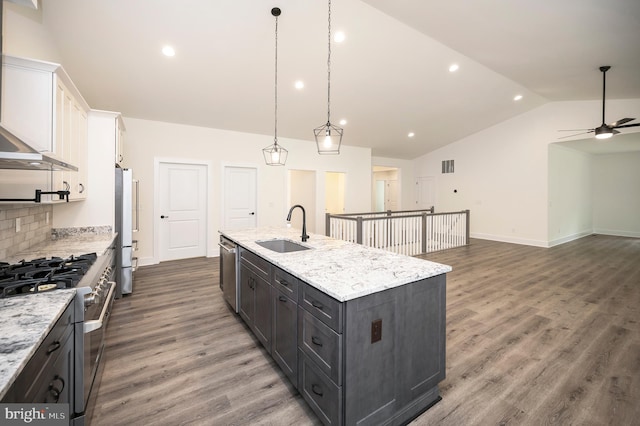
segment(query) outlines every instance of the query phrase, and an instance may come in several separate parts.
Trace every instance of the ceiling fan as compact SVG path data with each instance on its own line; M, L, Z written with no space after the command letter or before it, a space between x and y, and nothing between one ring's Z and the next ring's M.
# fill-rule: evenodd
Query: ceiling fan
M603 73L603 86L602 109L602 124L598 127L591 129L558 130L561 131L581 131L583 132L559 138L560 139L576 136L584 134L595 133L595 137L598 139L607 139L620 132L615 129L640 126L640 123L630 124L624 124L636 119L634 118L623 118L610 124L605 124L605 104L606 82L606 72L612 67L608 66L602 66L598 69Z

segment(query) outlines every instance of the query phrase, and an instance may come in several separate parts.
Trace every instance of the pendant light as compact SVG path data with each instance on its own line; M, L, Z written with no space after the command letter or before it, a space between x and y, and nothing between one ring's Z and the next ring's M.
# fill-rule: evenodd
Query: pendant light
M343 133L343 129L331 124L330 119L330 76L331 54L331 0L328 0L328 58L327 62L328 72L328 78L327 93L328 97L327 108L327 123L314 129L314 134L319 154L339 154L342 137Z
M271 10L271 14L275 17L275 93L275 101L274 140L273 144L263 149L263 153L266 164L272 166L281 166L285 165L289 151L278 144L277 133L277 88L278 76L277 71L278 53L278 19L282 10L276 7Z

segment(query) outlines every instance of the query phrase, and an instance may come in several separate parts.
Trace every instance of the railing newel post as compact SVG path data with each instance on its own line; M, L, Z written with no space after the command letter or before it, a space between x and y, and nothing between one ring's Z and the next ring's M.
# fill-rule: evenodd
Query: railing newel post
M330 213L326 213L325 216L326 220L325 225L325 235L327 236L331 236L330 230L331 220L331 215Z
M465 244L468 245L469 245L470 241L470 211L468 208L466 211L465 209L466 217L466 239Z
M356 240L358 244L362 244L363 238L363 220L362 216L358 216L357 219L356 239Z

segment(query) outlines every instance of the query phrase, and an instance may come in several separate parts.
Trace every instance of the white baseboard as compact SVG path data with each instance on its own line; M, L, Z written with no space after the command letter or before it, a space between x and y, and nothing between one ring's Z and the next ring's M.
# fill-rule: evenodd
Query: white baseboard
M496 241L525 245L548 248L548 242L546 241L535 240L497 235L478 233L470 233L470 238L475 238Z
M143 258L138 258L138 267L142 266L146 266L158 264L159 262L153 257L147 257Z
M548 246L548 247L552 247L566 243L572 241L588 236L594 234L594 231L590 230L587 230L577 233L560 238L553 240L549 241Z
M640 232L634 231L626 231L606 229L601 229L597 228L592 232L595 234L607 235L614 236L629 237L636 238L640 238Z

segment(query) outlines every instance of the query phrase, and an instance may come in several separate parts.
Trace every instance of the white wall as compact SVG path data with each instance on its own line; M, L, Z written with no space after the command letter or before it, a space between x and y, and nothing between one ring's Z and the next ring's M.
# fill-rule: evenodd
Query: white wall
M125 117L126 130L124 152L124 166L133 169L135 178L140 179L140 209L141 229L138 235L140 264L149 264L157 261L158 254L154 252L153 222L156 218L153 209L156 191L154 179L154 162L156 158L180 161L208 161L212 164L208 182L210 205L208 216L208 252L210 256L217 256L217 232L222 224L222 170L225 165L249 166L258 168L258 226L275 226L284 225L289 207L286 202L288 193L287 182L287 170L317 170L317 176L324 176L325 172L346 172L345 211L367 211L371 203L371 193L361 189L370 187L371 171L371 155L369 149L346 146L342 145L340 156L319 156L313 142L280 138L279 143L289 151L286 167L265 166L261 149L272 143L272 136L267 136L130 118ZM316 232L324 233L324 179L316 179Z
M550 103L474 134L430 153L415 160L415 176L436 176L436 211L445 211L471 209L471 233L472 237L519 243L545 247L549 245L550 229L548 203L548 189L554 182L549 182L548 159L548 143L557 142L560 134L557 129L576 128L589 128L600 123L601 102L595 101ZM640 117L640 99L607 101L607 117ZM455 159L455 174L441 174L441 160ZM566 229L564 234L553 233L555 240L570 236L575 231ZM554 225L560 219L554 217Z
M593 213L594 233L626 236L640 238L640 151L616 154L593 155L593 190L594 208Z
M549 245L552 246L573 240L591 234L593 229L592 213L593 209L592 196L592 181L591 154L554 144L549 144L549 193L548 197L549 231Z
M23 6L4 1L4 19L3 32L5 36L3 39L3 53L11 55L19 56L57 63L62 63L62 59L52 39L42 24L42 8L36 10Z

